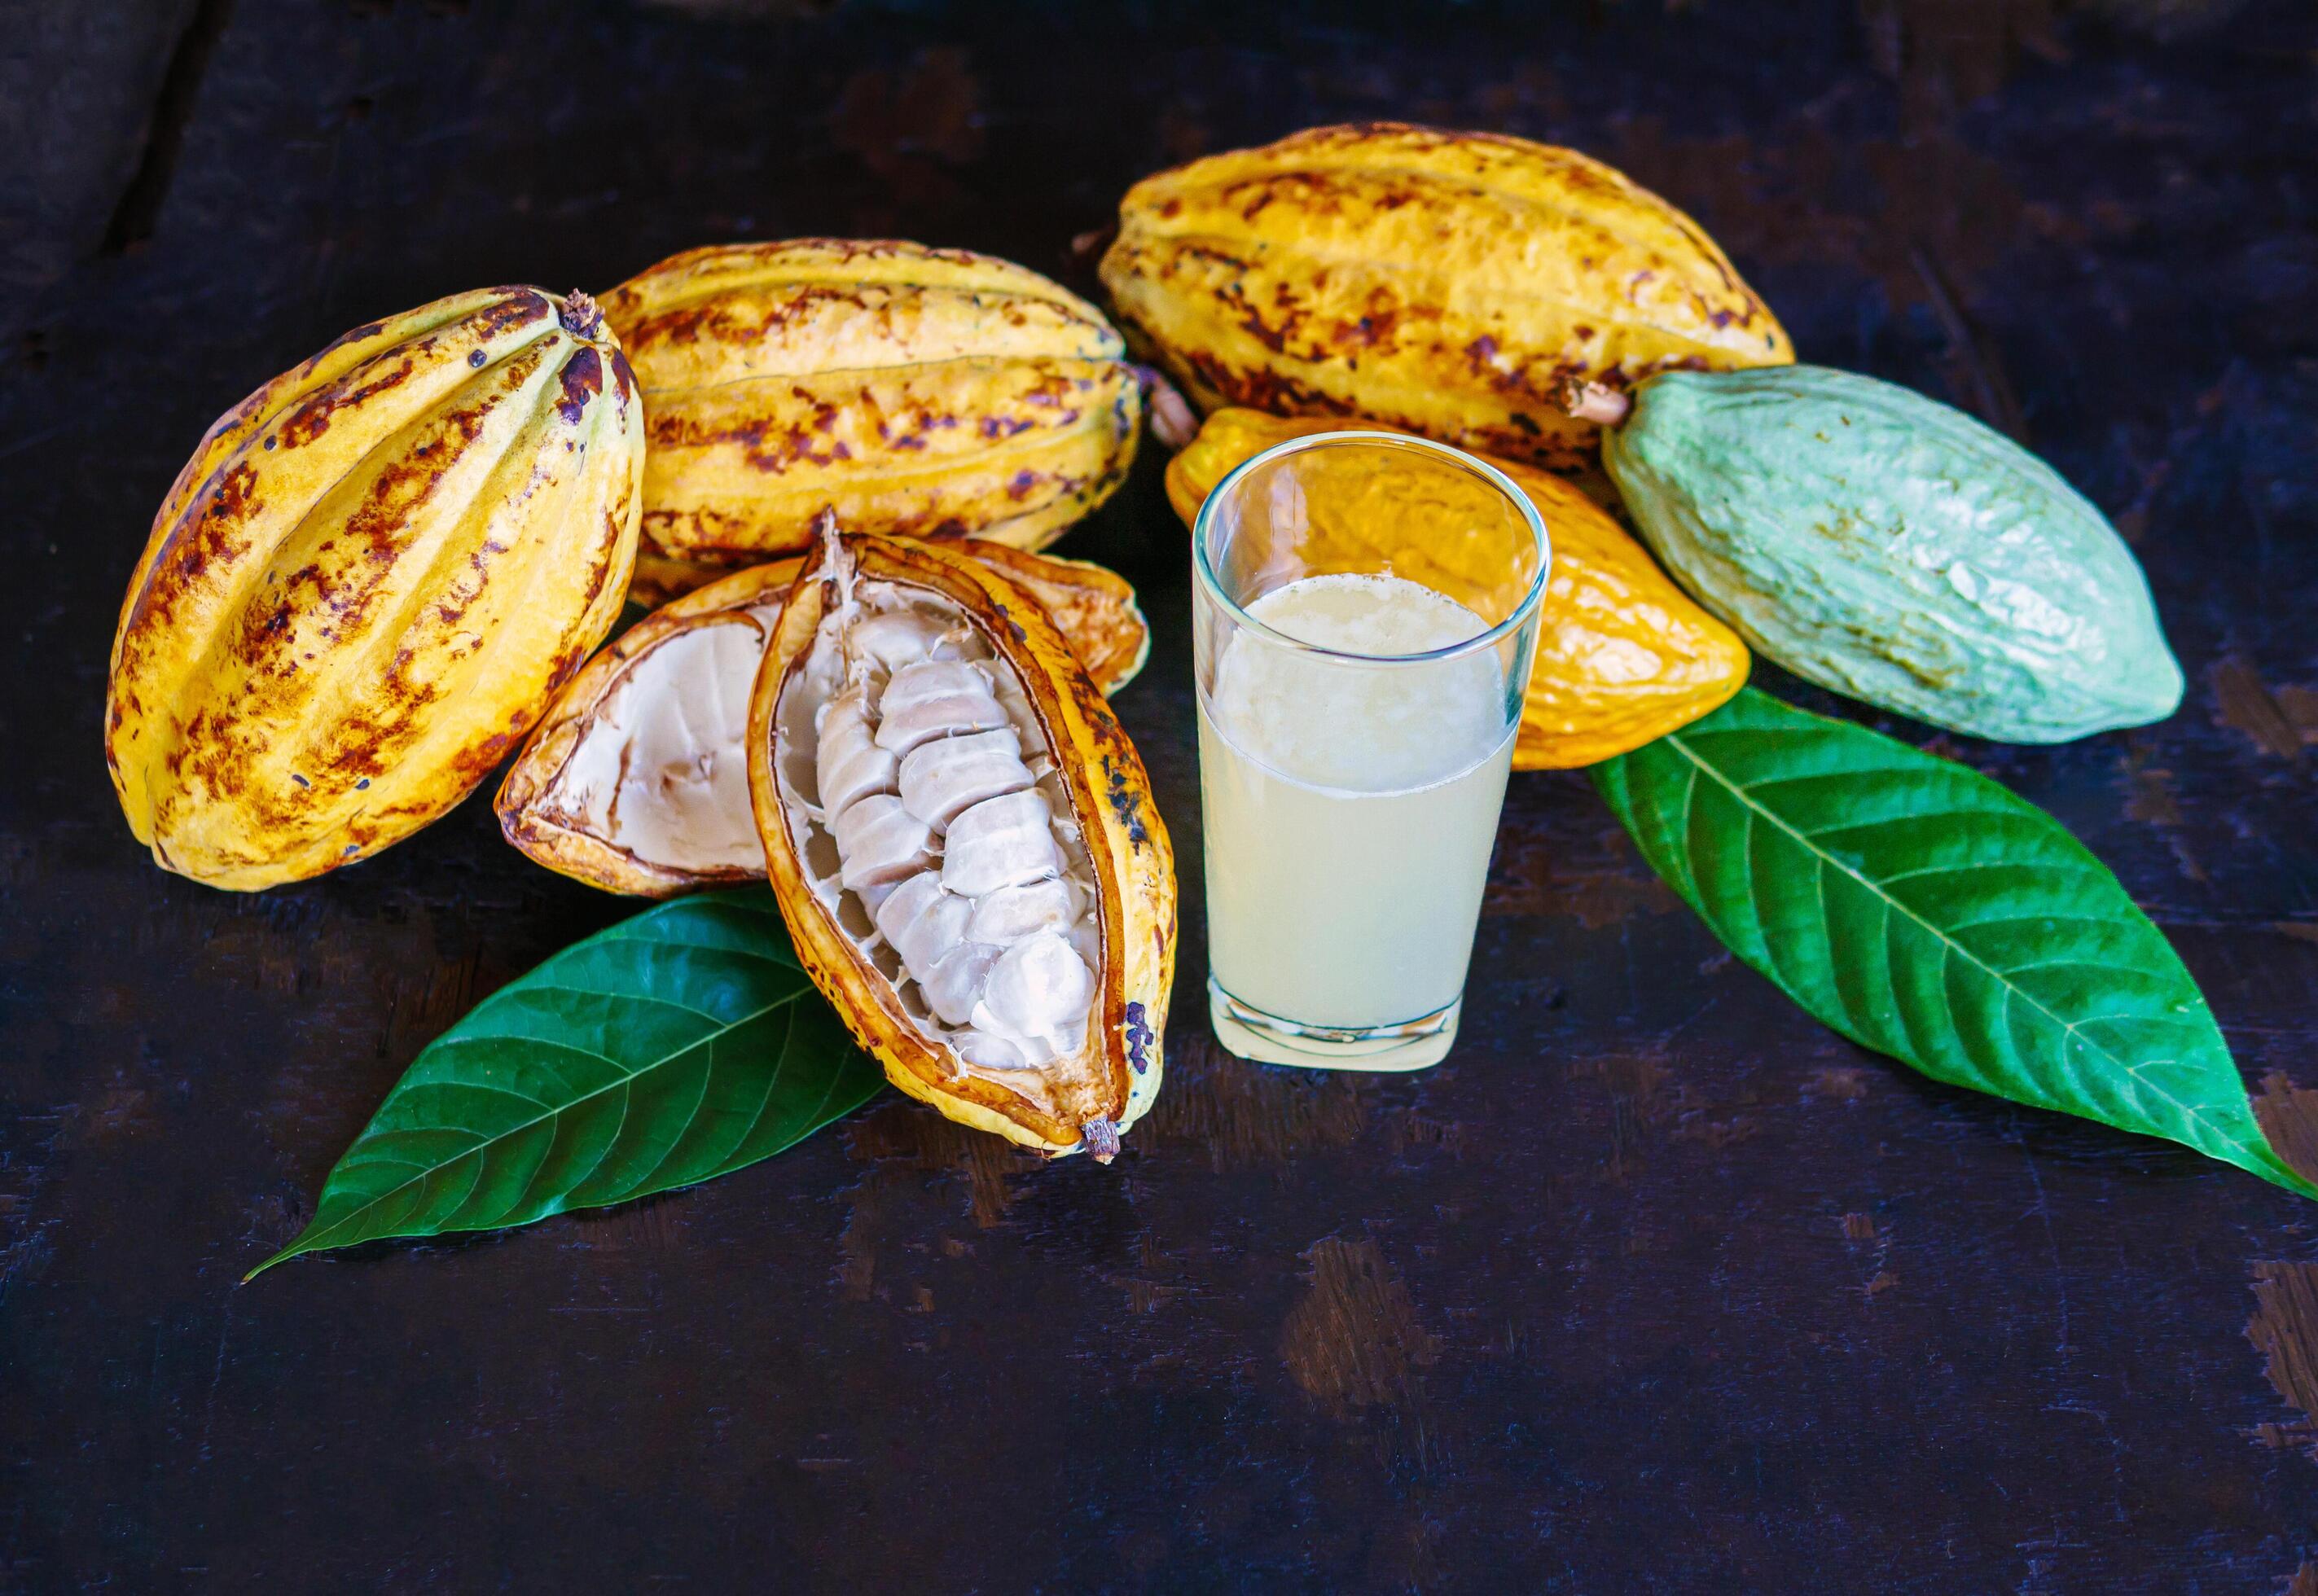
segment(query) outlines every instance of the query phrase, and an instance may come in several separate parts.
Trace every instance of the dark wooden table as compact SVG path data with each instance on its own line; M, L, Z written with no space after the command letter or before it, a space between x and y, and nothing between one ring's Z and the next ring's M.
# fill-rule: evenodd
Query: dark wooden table
M1939 1088L1834 1038L1730 958L1643 869L1577 774L1514 780L1458 1054L1424 1076L1369 1080L1244 1066L1206 1037L1184 546L1150 454L1126 491L1065 545L1135 578L1158 630L1152 668L1121 700L1185 863L1183 970L1164 1097L1116 1164L1039 1166L893 1097L775 1161L700 1189L461 1244L375 1247L233 1282L298 1227L325 1171L416 1051L481 994L630 907L539 871L504 846L482 802L376 860L307 886L239 898L161 874L126 835L99 761L98 709L113 613L154 504L211 416L351 323L499 280L600 288L681 246L798 233L894 234L993 250L1054 272L1133 177L1168 161L1333 119L1398 115L1564 139L1606 157L1699 214L1779 309L1806 357L1888 375L1970 408L2042 449L2135 541L2194 686L2170 723L2047 751L1943 744L2054 811L2123 874L2202 978L2277 1135L2318 1163L2318 30L2306 5L2144 0L1635 0L1569 8L1042 4L55 0L11 9L0 75L0 540L8 596L0 737L0 1584L9 1588L1057 1590L2318 1592L2318 1207L2182 1152Z

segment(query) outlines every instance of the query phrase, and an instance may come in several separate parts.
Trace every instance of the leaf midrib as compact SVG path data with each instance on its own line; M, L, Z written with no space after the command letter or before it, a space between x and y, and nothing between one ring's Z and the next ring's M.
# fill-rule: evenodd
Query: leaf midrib
M1815 845L1811 838L1783 820L1776 812L1753 799L1750 788L1730 778L1692 749L1685 736L1679 731L1664 739L1694 767L1694 778L1701 772L1721 787L1751 813L1758 816L1817 859L1852 878L1885 906L1886 912L1896 911L1930 934L1944 948L1944 956L1958 956L1982 972L2003 990L2008 1006L2017 999L2062 1029L2064 1040L2077 1040L2121 1070L2143 1089L2176 1107L2188 1119L2204 1126L2226 1143L2235 1141L2195 1106L2150 1082L2137 1067L2081 1032L2080 1025L2097 1021L2068 1022L1953 937L1882 888L1877 882ZM1684 808L1685 829L1691 803L1686 794ZM1821 890L1821 919L1828 918Z

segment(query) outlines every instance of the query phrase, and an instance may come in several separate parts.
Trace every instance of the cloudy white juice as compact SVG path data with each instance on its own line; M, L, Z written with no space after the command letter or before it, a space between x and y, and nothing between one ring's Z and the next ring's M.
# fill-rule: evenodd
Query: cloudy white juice
M1199 709L1211 975L1234 1000L1305 1027L1396 1026L1435 1013L1460 998L1514 743L1499 658L1488 649L1452 660L1375 665L1284 647L1244 628L1231 635ZM1447 647L1488 630L1482 617L1430 587L1387 575L1325 575L1299 579L1257 598L1247 613L1272 631L1323 649L1369 656L1406 655Z

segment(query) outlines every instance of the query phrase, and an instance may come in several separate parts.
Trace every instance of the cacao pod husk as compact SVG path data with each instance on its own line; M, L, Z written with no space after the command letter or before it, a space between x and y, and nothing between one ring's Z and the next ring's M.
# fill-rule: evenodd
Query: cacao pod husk
M1735 695L1748 677L1749 655L1738 636L1668 580L1643 549L1586 495L1563 478L1515 461L1490 460L1533 501L1547 528L1551 557L1537 650L1514 754L1514 769L1581 767L1631 750L1705 714ZM1455 597L1483 593L1505 573L1467 569L1455 525L1441 525L1436 537L1411 547L1408 533L1439 515L1436 507L1396 495L1397 479L1381 472L1363 487L1362 503L1374 517L1313 525L1298 551L1310 571L1373 569L1376 552L1360 541L1362 524L1393 528L1393 570ZM1240 463L1289 438L1343 429L1406 431L1364 419L1282 418L1227 408L1209 416L1192 444L1170 461L1165 481L1171 502L1189 527L1208 492Z
M651 449L645 480L643 535L663 553L689 560L803 552L824 509L854 528L923 536L971 535L1029 549L1041 548L1110 495L1128 473L1137 441L1142 391L1119 335L1095 308L1037 273L991 256L898 241L799 240L694 249L662 262L605 295L604 305L644 389Z
M1128 333L1181 382L1201 411L1237 405L1287 415L1362 416L1460 446L1557 470L1581 470L1595 456L1596 433L1553 402L1556 381L1573 376L1624 384L1661 369L1787 363L1793 357L1786 333L1710 238L1685 214L1605 165L1574 151L1514 138L1383 122L1313 129L1264 147L1211 156L1138 182L1121 201L1119 234L1101 261L1101 276Z
M254 393L213 426L169 491L130 582L112 650L106 729L107 763L130 828L164 867L219 887L249 891L309 877L375 853L434 820L466 795L522 739L556 689L602 639L619 610L635 551L643 446L642 405L620 349L588 298L513 286L459 294L357 329Z
M1646 540L1685 587L1769 659L1823 687L1957 731L2001 740L2047 744L2165 719L2179 707L2185 686L2140 564L2106 516L2045 462L1973 417L1895 384L1827 368L1796 366L1775 372L1664 374L1640 384L1631 395L1580 394L1617 417L1605 432L1604 461Z
M669 603L628 629L567 683L510 768L495 802L503 833L513 845L546 867L608 891L656 897L764 878L766 865L748 794L744 740L750 693L768 641L805 558L797 556L732 573ZM967 539L956 549L1007 578L1043 608L1104 695L1117 692L1139 671L1148 654L1149 630L1128 582L1100 566Z
M1040 606L1010 579L948 545L831 530L791 592L754 686L749 733L750 787L771 879L802 962L895 1086L953 1118L1051 1156L1084 1150L1106 1161L1157 1092L1177 928L1172 850L1138 756L1087 673Z
M628 602L648 611L660 607L674 599L727 577L736 571L764 561L761 556L750 555L705 559L688 559L665 554L646 541L640 542L627 595Z

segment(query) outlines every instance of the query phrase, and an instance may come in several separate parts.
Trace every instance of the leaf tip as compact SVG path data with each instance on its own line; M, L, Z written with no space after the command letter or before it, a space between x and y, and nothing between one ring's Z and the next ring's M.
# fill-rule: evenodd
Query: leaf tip
M259 1275L308 1251L298 1242L293 1242L291 1245L265 1259L240 1278L237 1286L247 1286Z

